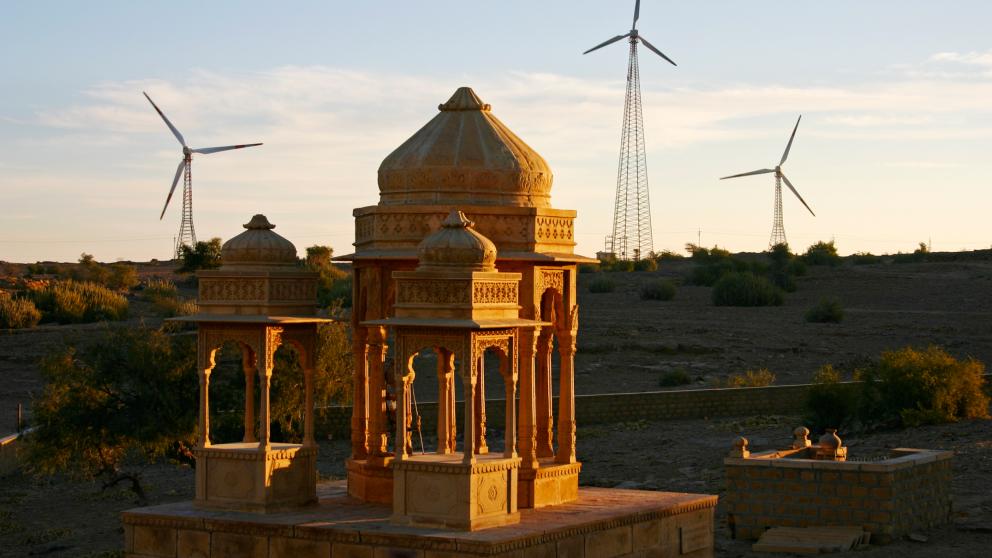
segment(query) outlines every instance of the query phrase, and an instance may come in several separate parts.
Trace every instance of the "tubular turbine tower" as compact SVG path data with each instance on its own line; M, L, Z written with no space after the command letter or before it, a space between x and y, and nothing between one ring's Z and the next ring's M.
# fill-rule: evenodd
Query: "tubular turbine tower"
M671 64L677 64L647 41L636 29L639 12L640 0L636 0L632 29L626 34L616 36L584 52L586 54L625 38L629 40L629 55L626 90L612 234L606 238L606 251L621 260L637 260L653 251L653 243L641 97L637 48L639 42Z

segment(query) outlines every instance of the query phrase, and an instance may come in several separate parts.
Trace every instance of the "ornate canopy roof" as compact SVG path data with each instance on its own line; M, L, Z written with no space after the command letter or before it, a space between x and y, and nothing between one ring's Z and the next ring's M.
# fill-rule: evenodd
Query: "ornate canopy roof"
M230 270L291 267L298 265L297 252L295 246L288 240L271 230L276 226L269 223L266 217L261 214L255 214L249 223L243 225L246 231L232 238L223 244L221 253L222 269L226 271Z
M419 265L418 270L446 269L454 268L473 271L495 271L495 262L497 254L496 246L488 238L472 229L474 223L466 218L461 211L453 210L442 223L441 228L426 237L418 247Z
M382 161L378 173L381 205L424 204L455 204L499 205L521 207L549 207L553 175L546 161L491 113L491 107L480 99L470 87L460 87L446 103L438 105L441 112Z

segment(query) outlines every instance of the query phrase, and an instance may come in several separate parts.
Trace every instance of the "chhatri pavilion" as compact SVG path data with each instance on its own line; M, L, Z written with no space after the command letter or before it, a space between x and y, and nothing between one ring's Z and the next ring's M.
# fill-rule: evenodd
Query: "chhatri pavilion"
M493 115L491 109L469 87L461 87L438 108L439 113L382 161L378 172L379 204L355 209L355 253L339 259L354 262L353 319L355 364L354 408L351 427L352 455L347 464L350 495L371 502L390 503L394 498L392 462L404 448L389 447L387 393L393 374L384 367L390 353L388 320L414 306L446 304L459 309L471 304L499 305L501 315L543 323L536 327L521 327L514 348L519 369L517 445L520 460L518 503L521 508L541 507L576 499L581 465L576 459L574 405L574 360L578 322L576 287L577 264L596 260L574 254L574 210L552 209L550 197L553 175L546 161ZM501 288L498 283L475 281L469 294L464 283L441 280L417 288L407 273L418 267L418 245L441 226L451 211L459 211L474 224L474 230L495 246L494 266L504 273L519 274L519 288ZM560 359L558 408L554 408L551 363L556 340ZM442 434L438 444L453 452L455 439ZM444 367L439 367L439 385L447 385ZM438 358L443 361L448 354L439 346ZM476 439L484 446L484 432ZM445 393L439 393L442 408Z
M356 209L355 253L339 258L353 263L354 398L346 481L317 482L312 388L317 325L327 320L316 316L316 277L299 267L295 246L275 233L264 215L254 216L243 233L225 243L222 268L199 273L199 313L183 318L198 325L200 397L195 500L134 509L123 513L125 556L132 558L344 558L348 557L517 558L524 556L570 556L596 558L652 556L712 558L716 496L579 486L580 463L576 455L574 361L578 324L577 265L591 260L573 253L575 212L550 207L551 170L545 161L502 123L470 88L462 87L440 108L438 114L383 161L378 171L379 204ZM232 441L212 439L210 429L210 379L218 347L233 340L241 349L246 393L243 438ZM272 356L281 343L296 347L305 376L302 441L293 444L271 439L268 388L274 371ZM427 378L437 383L436 447L425 448L414 386L426 370L415 365L421 355L437 359ZM487 382L501 383L502 390L490 392L492 421L487 421ZM554 350L558 352L558 387L552 385Z

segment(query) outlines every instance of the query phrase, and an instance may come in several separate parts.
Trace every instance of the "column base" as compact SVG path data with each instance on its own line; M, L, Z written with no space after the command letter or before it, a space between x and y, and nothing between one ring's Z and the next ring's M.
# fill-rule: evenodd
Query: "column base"
M539 460L540 466L536 469L520 469L519 476L518 504L520 508L538 508L571 502L578 499L578 481L582 463L578 462L570 464L556 464L553 458Z
M391 504L393 499L393 474L391 462L391 458L385 458L384 465L366 460L356 460L350 459L346 460L348 493L352 497L367 502L386 504Z

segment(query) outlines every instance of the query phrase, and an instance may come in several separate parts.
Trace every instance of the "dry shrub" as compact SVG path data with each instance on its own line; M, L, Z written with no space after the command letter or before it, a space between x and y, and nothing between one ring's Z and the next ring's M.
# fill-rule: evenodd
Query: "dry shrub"
M126 319L128 312L128 302L125 297L105 287L94 283L67 281L56 281L31 292L32 297L46 319L63 323L84 323L108 320L112 321Z
M0 292L0 328L12 329L29 328L35 327L41 319L41 314L32 301L21 298L15 298L4 292Z
M655 280L642 285L640 291L640 298L643 300L651 300L668 301L673 299L676 293L676 286L671 280Z
M864 381L862 397L862 420L867 424L894 424L906 426L952 422L962 419L989 418L989 398L984 391L984 364L974 359L958 360L939 347L931 346L922 351L910 347L883 353L877 363L864 370L861 375Z
M828 428L846 429L856 419L860 398L860 386L856 384L843 382L840 373L830 364L822 366L813 376L812 385L806 395L804 421L812 428L813 432L821 432Z
M591 281L588 286L589 293L607 293L615 291L616 286L613 280L605 277L600 277Z
M732 388L765 387L775 383L776 375L766 368L762 368L757 370L748 370L742 374L732 374L724 380L717 383L717 387Z
M814 306L805 313L804 318L806 322L815 323L839 323L843 320L844 312L842 305L836 298L823 298Z

